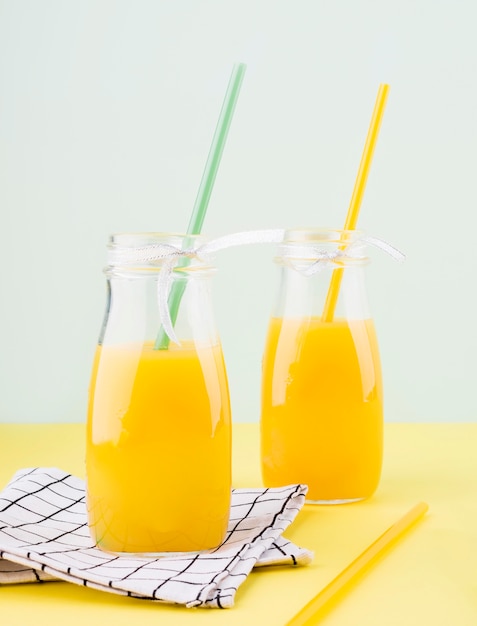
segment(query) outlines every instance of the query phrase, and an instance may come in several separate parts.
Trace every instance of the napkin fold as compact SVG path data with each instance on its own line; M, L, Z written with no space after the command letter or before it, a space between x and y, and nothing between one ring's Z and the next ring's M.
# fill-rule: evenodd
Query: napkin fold
M304 484L265 489L233 489L228 531L222 544L217 548L199 553L182 553L159 557L125 556L106 552L96 547L88 531L84 481L57 468L29 468L18 471L0 494L0 584L61 580L122 595L195 607L232 608L237 589L243 583L254 566L284 564L305 565L312 561L313 553L293 544L281 536L303 506L307 489Z

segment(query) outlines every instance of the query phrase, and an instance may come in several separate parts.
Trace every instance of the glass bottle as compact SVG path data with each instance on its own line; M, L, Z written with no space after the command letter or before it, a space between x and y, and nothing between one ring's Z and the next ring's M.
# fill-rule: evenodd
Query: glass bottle
M158 301L159 277L171 260L156 253L160 249L179 251L199 246L200 236L153 234L117 234L110 238L106 273L108 292L106 312L93 365L88 407L86 468L88 520L91 534L99 547L112 552L145 553L199 551L218 546L224 537L228 523L231 492L231 422L228 384L221 346L214 322L210 289L214 268L193 255L188 258L179 255L171 272L172 290L179 290L179 304L174 329L181 345L170 342L162 330ZM168 305L172 315L171 296Z
M319 229L287 231L277 259L281 274L281 283L275 309L270 320L263 361L261 428L261 456L262 474L265 485L274 486L298 482L309 484L308 502L335 503L357 501L371 496L378 486L381 471L383 442L383 401L381 367L374 324L369 312L365 285L366 247L360 232Z

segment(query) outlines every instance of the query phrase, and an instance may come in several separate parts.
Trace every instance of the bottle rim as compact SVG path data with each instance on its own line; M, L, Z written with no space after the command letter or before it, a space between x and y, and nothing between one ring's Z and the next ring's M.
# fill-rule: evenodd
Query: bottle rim
M348 229L321 227L303 227L299 228L286 229L284 233L283 243L302 243L305 241L328 242L332 243L334 242L339 243L356 241L358 239L362 238L365 234L363 230Z
M351 230L332 228L295 228L285 230L283 241L278 247L278 253L274 260L277 263L286 265L295 263L314 264L324 264L334 267L344 267L367 264L370 260L366 253L367 243L364 238L366 234L361 230Z
M107 246L107 261L106 274L120 270L133 271L143 270L147 272L158 271L167 263L172 263L174 273L179 272L183 275L198 272L214 271L214 267L206 256L202 256L196 253L206 241L204 236L195 234L162 232L118 232L110 235Z

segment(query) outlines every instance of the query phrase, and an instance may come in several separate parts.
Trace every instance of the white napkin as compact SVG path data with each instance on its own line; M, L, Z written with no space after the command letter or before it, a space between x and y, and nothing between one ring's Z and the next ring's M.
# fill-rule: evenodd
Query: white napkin
M227 535L222 545L215 549L200 553L184 553L160 557L119 556L96 548L87 528L84 481L56 468L29 468L18 471L0 494L0 583L40 582L60 579L101 590L134 597L185 605L189 607L211 607L228 608L233 606L235 594L254 566L282 564L305 565L313 559L312 553L293 544L280 536L303 506L307 489L306 485L293 485L270 489L233 489L231 513Z

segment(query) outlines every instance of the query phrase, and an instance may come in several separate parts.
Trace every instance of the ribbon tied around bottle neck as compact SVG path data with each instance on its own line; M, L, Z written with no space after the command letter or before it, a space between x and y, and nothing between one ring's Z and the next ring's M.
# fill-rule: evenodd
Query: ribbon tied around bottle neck
M234 247L253 244L278 243L280 255L289 260L292 267L304 275L309 276L331 266L336 267L337 263L352 259L358 260L366 258L359 252L364 244L369 244L385 252L397 261L404 261L405 255L383 240L369 236L361 236L351 243L345 243L332 251L325 251L320 243L292 243L284 241L285 229L263 229L265 230L244 231L219 237L197 246L187 246L188 236L183 237L184 245L180 247L167 243L160 243L124 250L109 250L109 260L111 265L120 266L137 265L143 263L157 265L160 269L157 284L157 293L159 317L164 331L170 340L180 346L180 342L175 332L169 309L168 300L175 269L186 268L192 260L207 261L214 254L222 250ZM298 255L307 259L307 268L299 267L293 260ZM194 235L189 240L193 241Z
M405 255L396 248L382 239L366 235L361 235L353 241L341 243L331 242L338 246L334 250L328 251L324 249L324 245L329 242L325 240L321 242L284 242L280 244L279 249L280 256L287 260L287 264L295 270L305 276L311 276L326 269L340 267L351 261L364 261L368 258L362 253L363 246L368 244L386 253L399 262L404 261Z

